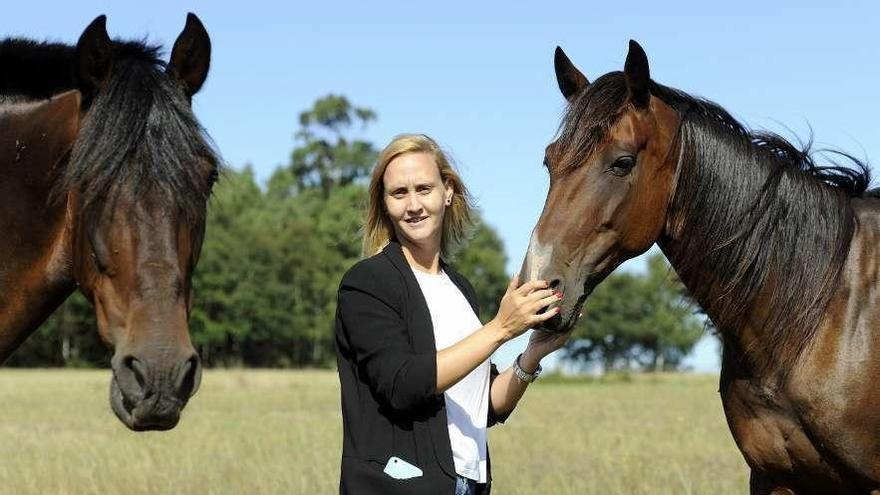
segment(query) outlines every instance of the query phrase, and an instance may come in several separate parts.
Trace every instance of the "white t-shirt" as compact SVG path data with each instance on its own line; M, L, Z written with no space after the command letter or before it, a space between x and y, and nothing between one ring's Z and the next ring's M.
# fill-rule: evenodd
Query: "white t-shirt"
M487 483L487 424L489 401L490 364L488 359L445 392L445 400L449 433L456 474L483 483ZM436 275L413 270L428 305L432 320L436 346L438 351L456 344L481 327L481 323L463 294L444 272Z

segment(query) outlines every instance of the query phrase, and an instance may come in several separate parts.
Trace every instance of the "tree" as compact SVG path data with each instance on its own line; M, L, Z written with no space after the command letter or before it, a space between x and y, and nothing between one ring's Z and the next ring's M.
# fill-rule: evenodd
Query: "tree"
M264 231L269 221L262 192L256 183L252 170L248 166L241 172L227 171L215 188L208 215L206 233L199 265L194 273L193 282L195 299L190 319L191 337L206 365L242 364L241 350L254 328L264 327L271 322L271 307L269 294L273 287L267 278L272 274L270 261L274 256L266 243Z
M355 123L359 123L362 129L376 118L376 113L371 109L353 106L344 96L330 94L317 100L312 108L301 113L299 117L300 128L295 134L296 146L291 154L290 165L274 174L269 184L270 194L290 197L302 189L317 187L322 191L324 198L328 197L332 188L350 184L368 175L377 154L372 143L349 136Z
M605 370L638 366L651 370L676 369L685 355L690 351L702 335L703 325L696 315L696 305L687 297L685 289L662 255L656 253L647 260L647 273L640 275L625 272L612 274L593 292L586 303L584 314L566 348L566 358L583 362L601 361Z

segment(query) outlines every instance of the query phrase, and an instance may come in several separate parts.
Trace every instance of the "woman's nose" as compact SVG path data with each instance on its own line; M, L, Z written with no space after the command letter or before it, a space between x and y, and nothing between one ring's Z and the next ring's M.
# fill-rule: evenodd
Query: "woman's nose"
M410 194L408 197L407 209L411 212L417 212L421 210L422 206L420 202L417 194Z

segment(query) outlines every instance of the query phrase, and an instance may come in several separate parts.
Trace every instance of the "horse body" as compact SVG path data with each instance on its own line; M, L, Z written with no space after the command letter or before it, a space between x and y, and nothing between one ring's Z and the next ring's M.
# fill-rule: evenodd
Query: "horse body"
M219 161L191 110L191 99L206 80L210 56L210 40L200 21L191 13L167 63L157 58L159 47L109 39L103 15L87 26L76 46L37 43L26 40L0 40L0 297L0 362L8 356L77 287L95 307L98 334L113 351L110 404L119 419L133 431L174 428L185 405L198 388L202 367L188 334L188 319L192 298L191 276L198 260L204 233L207 201L217 176Z
M757 366L753 363L772 363L773 356L760 344L767 339L760 323L772 309L761 295L745 311L741 327L724 335L723 359L719 390L726 418L735 441L752 471L752 493L828 494L863 493L880 488L880 439L872 433L880 430L880 414L874 406L880 399L880 392L872 385L880 379L880 349L872 343L880 341L880 199L856 197L853 201L858 222L838 285L831 296L831 306L842 309L824 314L814 339L789 369L776 366ZM675 268L677 255L671 240L662 238L658 243ZM705 307L711 306L711 301L697 299Z
M863 493L880 488L880 440L871 432L880 431L880 414L873 412L880 395L872 385L880 379L880 349L872 343L880 341L880 199L868 196L845 199L852 211L855 226L846 248L840 274L828 297L827 310L821 313L812 337L802 349L772 341L779 328L768 328L766 323L776 310L770 294L780 290L778 279L792 276L784 265L772 270L752 301L744 306L738 319L719 327L724 342L719 394L732 435L752 470L752 493L788 493L804 494ZM714 277L718 286L706 288L707 271L725 272L723 267L707 263L694 269L693 258L698 256L675 238L683 234L671 225L684 222L672 201L667 224L656 242L713 322L726 319L716 308L726 286L730 285L730 276ZM813 205L815 216L832 216L840 206L837 202L824 201ZM751 180L757 184L765 184L772 170L764 169L765 175ZM723 182L711 186L721 196L725 187L739 187ZM755 204L761 199L757 188L746 202ZM741 222L742 216L734 214L720 221ZM730 163L717 162L707 167L731 167ZM688 233L705 232L710 228L707 224Z
M863 493L880 489L880 440L875 433L880 430L880 414L876 407L880 400L880 391L874 386L880 378L880 327L880 274L878 270L880 239L880 201L873 198L857 198L853 200L858 227L852 239L842 275L814 339L785 376L783 385L773 376L758 376L735 357L739 353L726 347L720 393L734 437L753 470L753 486L790 486L796 493ZM753 383L765 383L763 390L756 389Z
M717 327L724 344L719 394L732 435L751 469L752 494L880 493L880 413L876 409L880 394L874 385L880 377L880 199L865 191L869 180L866 166L853 159L860 171L838 166L816 166L808 150L800 151L778 136L749 132L718 106L655 83L649 79L647 57L633 41L624 72L607 74L591 84L557 48L556 79L570 105L558 138L546 148L545 162L551 178L546 206L533 232L521 279L544 278L565 294L559 316L543 325L544 331L565 332L572 328L590 291L623 261L643 252L656 242L691 293Z

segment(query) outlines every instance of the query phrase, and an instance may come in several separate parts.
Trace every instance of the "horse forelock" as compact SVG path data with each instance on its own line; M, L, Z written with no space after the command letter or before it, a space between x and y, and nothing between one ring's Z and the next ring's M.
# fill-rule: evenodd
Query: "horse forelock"
M59 168L53 190L53 198L59 199L70 191L76 191L84 214L91 215L113 207L117 201L138 202L146 192L163 195L171 208L177 208L183 218L194 224L203 221L206 202L219 169L219 159L209 138L192 113L189 102L179 86L165 71L165 63L157 58L159 48L136 42L118 43L113 72L104 86L89 105L83 124L68 161ZM206 161L211 170L206 176L202 161Z
M597 149L602 142L607 139L610 131L623 114L627 100L627 92L622 72L613 72L604 75L588 86L569 103L557 134L556 145L558 155L553 172L562 173L578 166Z

